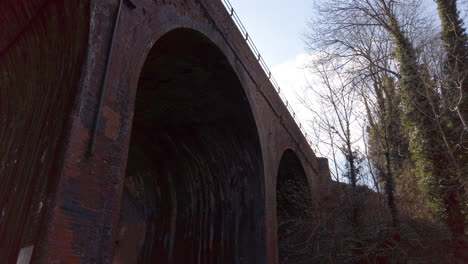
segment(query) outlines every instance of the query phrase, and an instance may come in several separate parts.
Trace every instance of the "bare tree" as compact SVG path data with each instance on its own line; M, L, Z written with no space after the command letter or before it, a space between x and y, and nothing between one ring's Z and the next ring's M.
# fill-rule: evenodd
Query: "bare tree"
M367 109L370 126L377 138L384 155L384 165L377 169L385 182L388 204L393 213L393 224L397 223L395 202L392 193L395 168L399 166L398 145L395 139L395 129L402 127L391 123L396 121L397 112L401 111L405 134L409 140L409 156L414 162L414 168L428 205L434 209L434 213L446 220L447 226L452 235L452 241L462 241L465 219L464 214L467 205L463 201L467 196L464 187L466 176L467 152L464 123L465 100L464 94L466 74L466 53L460 52L460 47L466 47L466 42L460 43L460 36L464 36L457 28L460 24L454 15L455 0L438 1L439 8L444 26L449 25L451 34L444 33L445 46L449 47L446 68L451 69L450 87L456 87L458 97L455 106L447 107L446 102L453 102L447 92L434 73L439 71L437 62L427 52L433 43L417 35L429 35L421 30L431 28L420 14L421 3L417 0L406 1L390 0L331 0L318 7L319 18L311 25L314 29L306 38L306 42L315 53L321 55L316 61L333 61L333 69L347 74L346 83L358 84L353 87L373 87L361 93ZM376 53L375 49L381 48L378 43L390 43L391 52ZM396 94L402 100L396 104L385 101ZM378 106L379 111L373 111L371 106ZM393 95L389 93L388 87L392 87ZM441 3L446 4L445 9L441 8ZM453 41L447 45L447 40Z
M392 56L392 44L388 32L372 23L365 17L347 14L345 9L335 9L330 5L319 6L321 16L310 24L311 31L305 35L305 40L311 50L319 52L320 56L316 61L334 61L336 64L335 68L343 71L354 84L354 89L358 90L360 94L353 99L363 102L366 108L360 111L367 111L368 132L376 139L373 145L373 170L369 171L374 178L374 173L384 186L387 199L387 204L392 214L392 223L395 228L398 224L397 209L394 196L394 172L401 162L401 154L407 152L407 145L402 142L401 124L398 110L398 96L395 88L388 89L389 80L400 77L395 61ZM380 155L376 155L375 149L381 151Z
M361 113L362 108L360 98L359 89L356 88L357 83L353 79L349 79L348 69L345 67L338 67L334 61L318 60L313 65L313 71L319 76L320 82L312 92L318 104L309 102L304 98L299 98L305 106L310 110L314 117L313 122L318 141L326 143L332 154L336 177L338 179L345 179L350 187L344 189L346 197L343 201L348 204L343 207L344 217L349 220L347 223L350 227L350 233L344 237L350 241L348 249L352 251L354 256L358 257L362 255L362 250L365 239L362 232L363 224L361 220L365 205L362 200L361 189L358 185L367 179L363 179L363 158L362 151L359 145L362 141L362 134L360 134L360 124L359 120L363 117Z

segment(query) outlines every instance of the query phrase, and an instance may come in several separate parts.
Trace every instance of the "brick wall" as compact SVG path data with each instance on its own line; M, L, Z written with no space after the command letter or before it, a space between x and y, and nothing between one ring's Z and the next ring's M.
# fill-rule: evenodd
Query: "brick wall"
M56 1L37 0L33 1L1 1L0 6L0 25L2 29L0 33L0 235L0 258L3 263L16 263L21 247L26 259L30 255L37 239L42 231L41 227L47 217L46 210L53 201L58 172L63 160L63 151L69 118L81 75L81 69L85 56L89 25L89 6L79 1Z
M0 72L5 73L0 78L0 114L1 162L0 210L5 210L5 216L0 218L0 234L7 234L1 244L0 255L14 263L21 248L34 245L32 263L112 263L117 233L136 93L140 72L153 45L169 31L179 28L189 28L205 36L220 50L239 79L249 104L257 129L263 167L259 189L264 189L264 214L262 218L265 234L260 238L265 245L266 263L277 263L276 192L276 178L281 157L286 149L291 149L300 160L308 179L312 195L319 196L323 185L329 181L300 131L250 50L220 1L204 0L189 1L177 0L158 0L124 1L114 41L112 59L107 69L108 53L119 1L103 0L86 2L78 1L8 1L0 4L0 12L9 14L0 20L2 25L12 24L4 34L0 48ZM97 112L100 92L106 70L108 70L108 81L105 89L99 127L94 131L94 119ZM89 156L90 140L96 131L95 153Z

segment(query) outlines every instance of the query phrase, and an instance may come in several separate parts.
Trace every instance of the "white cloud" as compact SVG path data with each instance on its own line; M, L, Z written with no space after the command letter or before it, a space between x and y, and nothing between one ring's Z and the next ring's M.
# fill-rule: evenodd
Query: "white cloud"
M298 119L305 124L311 118L308 118L309 114L307 110L300 102L298 97L303 95L304 91L308 86L308 82L311 78L309 71L305 67L305 66L309 60L309 55L304 53L297 55L295 58L273 66L271 70L274 77L280 86L281 87L281 91L285 96L298 116Z

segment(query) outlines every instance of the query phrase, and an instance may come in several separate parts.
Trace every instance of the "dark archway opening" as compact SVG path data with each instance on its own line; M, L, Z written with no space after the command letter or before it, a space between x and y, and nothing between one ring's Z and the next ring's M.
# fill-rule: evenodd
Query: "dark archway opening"
M312 224L311 219L312 212L311 195L310 189L305 172L301 163L295 153L291 150L286 150L281 159L278 173L276 189L277 220L278 228L278 252L280 264L286 264L310 263L311 259L311 251L312 242L308 241L310 237Z
M251 109L240 82L227 60L217 47L200 33L187 29L178 29L168 33L158 41L150 52L142 70L136 97L135 109L119 226L119 235L113 263L204 263L264 263L264 211L263 166L259 139Z

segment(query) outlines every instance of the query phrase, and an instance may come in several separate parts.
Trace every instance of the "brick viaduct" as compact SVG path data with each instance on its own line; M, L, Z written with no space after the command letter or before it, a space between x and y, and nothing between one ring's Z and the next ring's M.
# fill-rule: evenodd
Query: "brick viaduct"
M298 204L313 197L317 198L330 182L326 160L316 157L231 18L220 0L103 0L83 1L33 0L27 1L7 0L0 3L0 176L0 258L3 263L97 263L279 263L281 243L288 244L288 237L281 234L281 218L298 215ZM288 200L291 193L306 193L295 201Z

